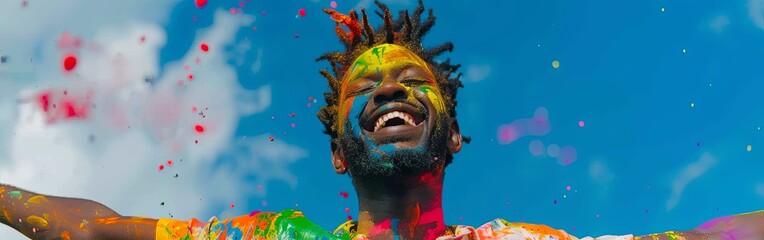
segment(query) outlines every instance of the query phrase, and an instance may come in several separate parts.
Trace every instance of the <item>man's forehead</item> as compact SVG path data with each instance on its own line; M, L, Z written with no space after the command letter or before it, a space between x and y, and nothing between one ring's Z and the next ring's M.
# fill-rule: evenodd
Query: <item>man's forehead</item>
M420 57L405 47L393 44L383 44L374 47L361 54L354 62L343 79L343 82L361 77L366 77L370 75L376 74L380 71L394 71L398 72L408 67L417 66L429 71L429 68L426 62Z

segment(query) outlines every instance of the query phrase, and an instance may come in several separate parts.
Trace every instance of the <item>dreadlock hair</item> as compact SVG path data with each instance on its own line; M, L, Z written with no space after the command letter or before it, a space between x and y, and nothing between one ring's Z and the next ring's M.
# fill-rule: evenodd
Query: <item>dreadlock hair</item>
M408 10L399 11L398 18L393 21L393 15L387 5L379 1L375 0L375 3L383 12L375 11L376 15L383 19L383 24L375 31L369 23L366 9L360 8L361 20L355 10L350 10L349 14L345 15L331 9L323 9L337 23L335 30L338 37L345 47L345 52L329 52L321 55L316 61L328 60L331 66L331 73L325 69L320 70L320 74L327 79L331 91L323 93L327 106L321 108L317 115L325 127L324 133L329 134L334 141L338 136L338 128L336 119L339 107L341 84L344 75L357 57L377 45L388 43L403 46L422 58L429 66L443 95L444 101L451 117L456 117L456 101L457 89L463 86L460 79L462 75L461 72L453 76L461 65L452 65L449 58L439 63L434 61L435 57L447 51L451 52L454 46L450 41L435 47L425 49L422 44L422 40L435 23L435 19L432 9L428 9L427 19L422 22L421 17L425 9L422 0L418 0L418 6L411 16ZM470 143L470 137L464 137L464 142ZM448 157L446 162L450 163L452 157ZM350 31L345 31L342 26L346 27Z

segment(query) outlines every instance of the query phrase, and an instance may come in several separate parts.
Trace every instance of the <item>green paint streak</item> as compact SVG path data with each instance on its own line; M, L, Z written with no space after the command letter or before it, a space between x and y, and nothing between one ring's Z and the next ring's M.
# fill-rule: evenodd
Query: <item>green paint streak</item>
M378 46L380 47L374 47L376 48L372 49L372 54L374 54L377 58L378 61L381 66L382 62L382 58L384 57L384 53L386 49L386 47L382 46ZM381 48L381 52L380 50Z
M16 198L21 199L22 195L20 191L12 191L8 192L8 195L13 198Z
M432 92L432 88L431 87L426 85L423 85L419 87L420 90L426 94L430 92Z
M384 162L386 163L382 163L382 166L389 169L393 168L393 164L390 162Z

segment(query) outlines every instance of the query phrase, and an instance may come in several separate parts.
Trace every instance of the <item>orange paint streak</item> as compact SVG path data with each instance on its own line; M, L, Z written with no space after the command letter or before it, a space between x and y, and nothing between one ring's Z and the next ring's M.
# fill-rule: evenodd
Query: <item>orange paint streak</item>
M61 233L61 238L65 240L71 240L71 234L67 231L66 230Z
M3 212L4 216L8 222L11 222L11 216L9 212L5 209L3 207Z

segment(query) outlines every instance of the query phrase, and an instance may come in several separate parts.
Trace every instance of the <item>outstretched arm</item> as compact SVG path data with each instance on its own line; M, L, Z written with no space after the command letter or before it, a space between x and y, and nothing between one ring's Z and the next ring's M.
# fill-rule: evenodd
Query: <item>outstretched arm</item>
M683 232L669 232L638 237L637 239L723 239L764 239L764 210L749 213L717 218L704 223L692 230Z
M97 202L91 200L59 197L47 196L38 194L0 183L0 209L3 213L0 217L0 222L13 228L31 239L47 239L51 238L70 239L154 239L157 219L123 217L111 209Z

